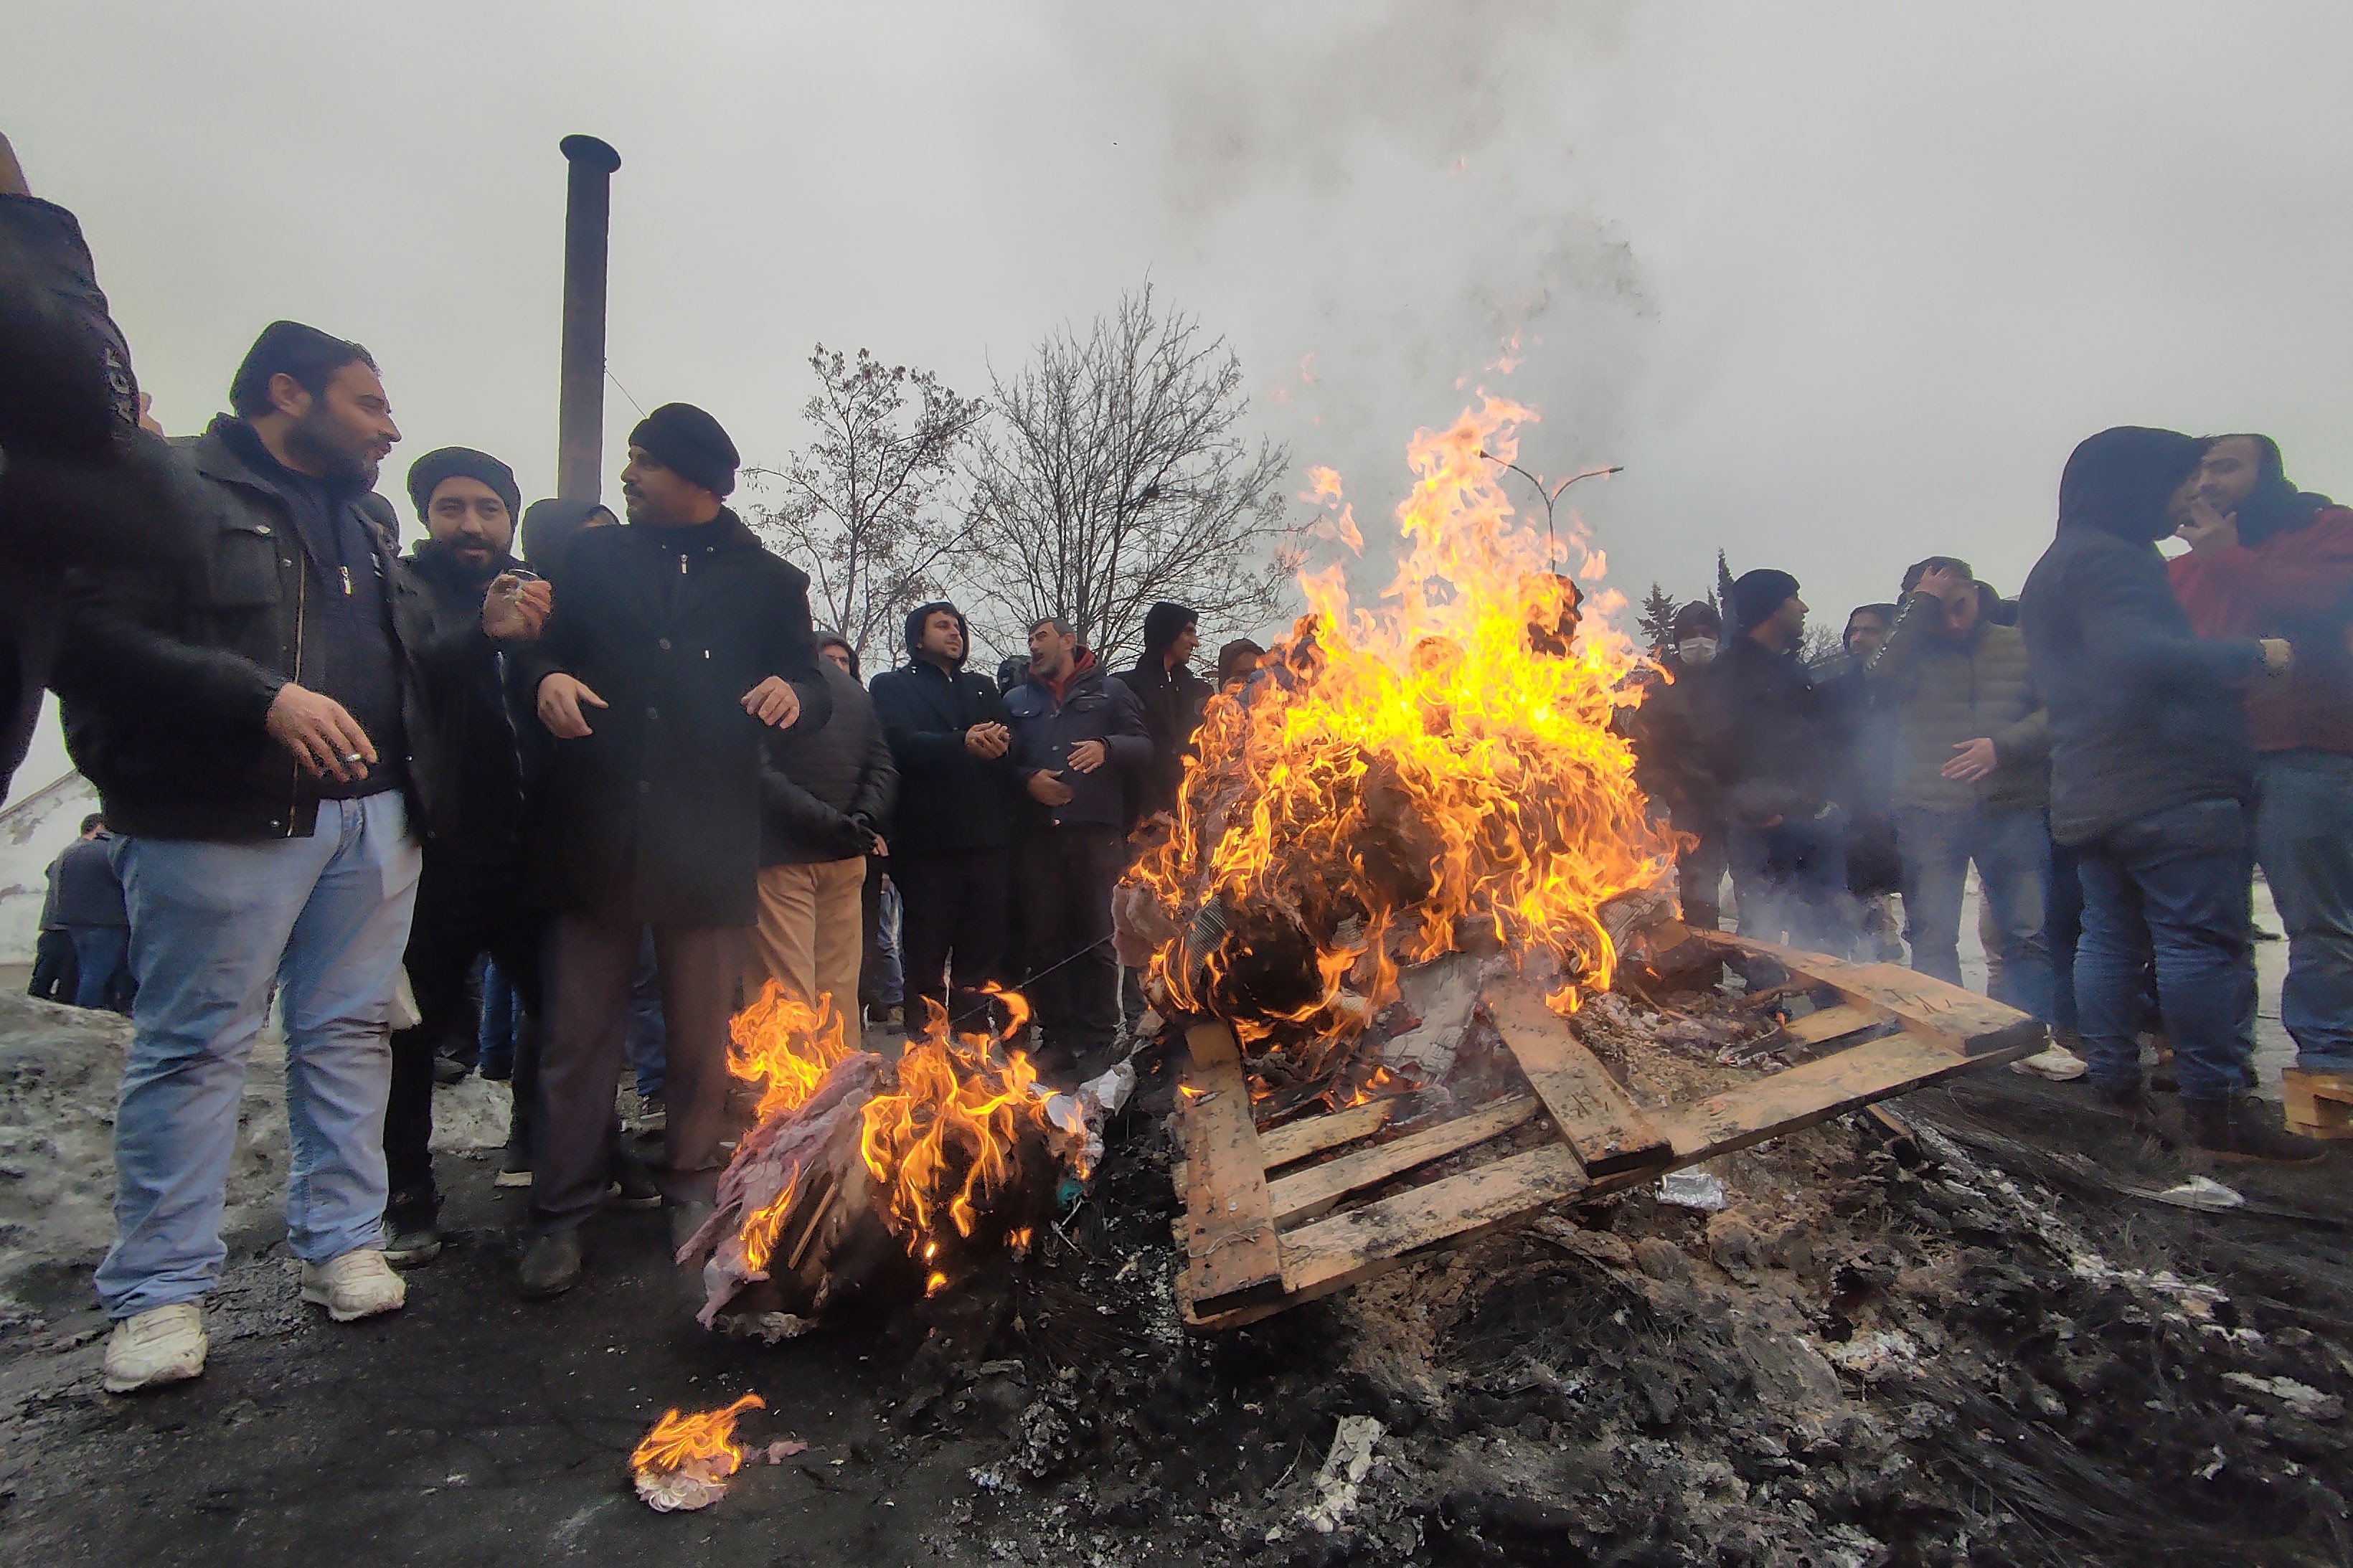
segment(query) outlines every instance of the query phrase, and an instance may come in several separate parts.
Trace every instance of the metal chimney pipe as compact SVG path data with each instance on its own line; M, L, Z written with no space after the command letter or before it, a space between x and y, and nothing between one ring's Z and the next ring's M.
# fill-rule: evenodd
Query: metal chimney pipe
M565 137L558 145L569 164L565 242L557 493L564 499L594 501L601 499L603 479L601 447L606 330L610 175L620 166L620 156L608 143L591 136L576 134Z

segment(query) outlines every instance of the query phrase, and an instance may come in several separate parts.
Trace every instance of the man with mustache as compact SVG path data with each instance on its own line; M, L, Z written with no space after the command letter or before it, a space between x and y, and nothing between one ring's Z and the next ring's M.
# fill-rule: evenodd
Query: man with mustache
M420 590L393 555L397 522L371 486L399 433L374 362L361 346L293 321L265 329L231 382L232 412L175 451L172 479L189 536L183 563L75 574L55 680L76 765L99 786L126 894L138 995L114 1134L119 1237L96 1274L99 1291L117 1326L105 1355L104 1386L120 1393L199 1374L206 1353L200 1306L226 1256L218 1233L245 1068L277 980L284 1008L290 1144L288 1222L303 1297L341 1322L399 1308L406 1292L381 1251L387 1181L381 1137L390 1073L389 1012L420 867L424 814L441 769L421 707L427 624Z

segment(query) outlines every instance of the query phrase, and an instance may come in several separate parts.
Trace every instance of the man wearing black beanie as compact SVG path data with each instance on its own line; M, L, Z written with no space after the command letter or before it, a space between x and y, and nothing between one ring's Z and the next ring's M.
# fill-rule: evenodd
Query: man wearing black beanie
M2085 439L2070 457L2061 479L2056 535L2021 593L2021 622L2034 679L2047 700L2051 738L2051 828L2054 842L2075 850L2084 909L2073 973L2080 1028L2094 1085L2117 1107L2147 1115L2137 1040L2147 970L2154 968L2159 1006L2172 1046L2191 1143L2225 1159L2303 1163L2322 1157L2324 1145L2266 1126L2249 1110L2255 990L2251 942L2253 754L2246 731L2245 694L2250 686L2286 673L2292 659L2284 641L2199 638L2171 590L2156 542L2173 531L2193 499L2205 443L2171 430L2118 426Z
M722 500L733 487L736 448L708 413L676 403L658 409L632 432L621 483L629 526L583 531L565 549L546 634L518 663L553 745L533 839L533 882L555 915L546 945L549 1005L537 1082L530 1241L519 1271L525 1298L553 1297L579 1281L584 1255L579 1228L600 1206L607 1179L607 1134L642 928L652 925L667 1026L667 1138L661 1184L676 1242L684 1242L708 1215L721 1163L729 1016L756 915L762 824L761 739L765 727L820 729L831 713L831 695L819 671L805 575L766 550Z

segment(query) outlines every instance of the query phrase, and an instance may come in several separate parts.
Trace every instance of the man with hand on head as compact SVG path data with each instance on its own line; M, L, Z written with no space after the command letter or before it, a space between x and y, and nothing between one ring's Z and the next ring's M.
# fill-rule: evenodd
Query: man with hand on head
M644 926L652 925L667 1029L665 1160L659 1178L677 1244L701 1226L715 1193L727 1089L728 1021L756 910L761 844L761 740L769 730L822 727L831 713L830 691L818 671L805 574L767 551L723 501L735 485L737 450L717 420L691 405L659 406L632 431L622 481L629 527L584 530L565 547L554 608L541 640L518 656L552 746L533 877L554 914L533 1141L531 1234L518 1280L526 1299L549 1298L578 1283L585 1256L579 1229L602 1203L625 1020Z
M244 1073L275 978L284 1006L291 1162L287 1221L303 1297L342 1321L399 1308L405 1289L381 1251L387 1181L381 1139L390 1073L389 1014L421 860L418 845L440 767L422 710L427 616L419 588L395 559L396 518L371 487L398 433L375 363L359 345L288 321L265 329L231 383L232 408L176 454L194 538L185 569L83 574L74 580L57 679L69 748L123 841L117 852L131 920L135 1028L115 1123L118 1237L96 1279L117 1331L107 1350L106 1386L119 1392L197 1374L206 1356L200 1309L225 1257L218 1228Z
M2081 1036L2094 1086L2116 1107L2148 1116L2137 1038L2148 970L2153 966L2192 1145L2221 1158L2304 1163L2322 1157L2324 1145L2268 1128L2249 1110L2255 989L2251 944L2253 754L2246 740L2245 688L2286 674L2293 658L2285 641L2200 639L2170 589L2156 542L2171 531L2194 499L2204 443L2170 430L2117 426L2085 439L2070 457L2060 481L2057 537L2027 578L2020 615L2034 679L2049 707L2052 837L2076 850L2084 910L2074 973Z
M965 619L954 605L944 601L919 605L906 617L907 666L876 676L870 691L900 773L900 794L891 835L891 874L902 900L902 945L908 1026L919 1033L918 1006L938 1003L965 1028L982 1027L982 984L996 978L1006 938L1015 801L1007 709L996 682L964 668L970 645Z
M477 957L489 952L522 994L526 1016L538 1016L538 921L527 916L521 892L522 777L497 656L501 645L537 637L551 605L548 584L516 580L512 547L521 497L512 472L502 461L471 448L448 447L427 454L409 468L406 490L427 533L404 563L421 594L429 629L414 652L429 676L424 718L437 734L431 755L441 774L427 791L442 806L427 843L405 961L420 1022L393 1035L393 1069L384 1132L389 1186L385 1254L396 1267L429 1261L440 1249L438 1190L429 1149L437 1051L470 1063L479 1036L467 984ZM496 639L486 629L486 615L501 632Z
M2254 683L2246 691L2250 737L2255 752L2255 850L2289 939L2289 963L2282 997L2282 1021L2298 1046L2290 1088L2317 1074L2353 1087L2353 657L2348 657L2348 630L2353 616L2353 511L2319 495L2299 492L2285 478L2279 446L2266 436L2232 434L2207 443L2193 498L2177 531L2192 547L2168 565L2171 585L2200 637L2281 637L2293 648L2293 668L2284 679Z

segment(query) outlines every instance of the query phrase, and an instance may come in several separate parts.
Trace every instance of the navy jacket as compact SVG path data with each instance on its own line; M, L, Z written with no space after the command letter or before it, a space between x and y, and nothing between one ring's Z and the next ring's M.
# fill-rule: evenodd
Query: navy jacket
M2223 798L2253 801L2253 755L2247 737L2243 687L2261 671L2261 650L2254 641L2200 641L2171 591L2158 546L2084 523L2064 524L2029 577L2020 600L2031 673L2049 707L2052 833L2062 845L2087 844L2126 824L2185 805Z
M982 722L1009 723L1004 701L993 680L960 668L952 673L918 658L905 667L878 675L870 685L871 697L899 773L899 795L891 829L885 834L893 854L923 855L1009 847L1014 837L1014 789L1010 756L984 760L965 750L965 731Z
M1128 818L1125 804L1127 785L1149 767L1155 752L1141 704L1124 682L1109 676L1090 650L1071 677L1060 698L1033 674L1006 697L1014 738L1012 752L1017 777L1022 781L1025 825L1031 829L1086 824L1124 828ZM1060 807L1047 807L1026 795L1027 779L1039 771L1057 773L1073 798ZM1107 754L1104 765L1088 773L1067 768L1070 750L1081 742L1103 742Z

